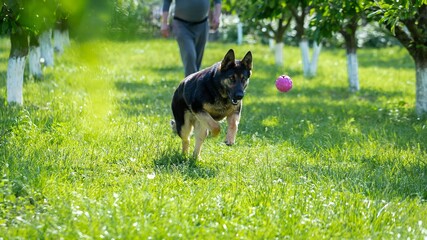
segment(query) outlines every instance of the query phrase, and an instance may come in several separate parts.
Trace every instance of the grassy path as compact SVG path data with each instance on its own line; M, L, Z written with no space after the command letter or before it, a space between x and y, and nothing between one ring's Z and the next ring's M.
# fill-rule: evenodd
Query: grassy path
M427 237L427 121L414 116L415 79L412 61L403 49L396 48L363 50L359 51L361 91L352 95L347 92L345 53L341 50L325 50L320 57L318 76L312 79L302 78L299 49L285 47L285 69L274 67L272 55L266 46L237 46L209 42L203 65L208 66L221 59L229 48L234 48L239 59L250 49L254 55L254 72L244 103L241 125L235 146L227 147L223 142L226 124L219 138L208 139L202 151L201 160L194 166L179 154L180 141L169 129L171 94L183 75L176 43L171 40L147 40L137 42L115 42L103 41L73 46L57 59L55 69L45 69L45 80L37 82L29 80L25 83L24 107L7 106L5 85L6 61L0 61L0 238L11 239L57 238L72 239L170 239L284 239L394 239L401 238L422 239ZM274 87L275 77L285 72L294 78L294 90L282 95ZM8 47L1 47L0 59L7 59Z

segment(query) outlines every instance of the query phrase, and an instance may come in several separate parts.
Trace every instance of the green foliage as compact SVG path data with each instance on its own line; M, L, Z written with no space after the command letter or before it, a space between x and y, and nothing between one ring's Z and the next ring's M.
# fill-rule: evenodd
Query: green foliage
M393 1L381 0L383 1L368 2L365 10L370 18L377 20L378 22L392 33L409 52L418 66L427 66L427 61L426 57L427 53L427 3L425 0L407 1L408 0L400 1Z
M236 12L235 10L238 5L239 2L236 0L223 0L222 3L222 10L224 13L231 14L236 14Z
M1 34L9 33L14 31L18 31L18 28L29 32L33 32L37 33L42 30L54 24L55 18L55 10L58 3L54 0L46 0L42 1L38 0L2 0L2 9L0 15L0 20Z
M314 35L317 40L321 40L323 38L330 38L334 33L342 31L349 31L349 27L360 20L363 14L363 2L359 0L358 1L338 0L318 1L313 1L312 4L313 5L312 12L315 16L311 24L316 29Z
M275 68L274 59L266 46L208 43L202 66L208 66L221 59L229 48L234 48L239 59L249 49L254 55L253 75L245 98L236 146L228 147L222 143L225 136L225 122L220 137L207 139L200 160L194 165L180 154L180 139L172 133L169 124L171 116L170 103L173 91L184 76L176 42L172 40L146 40L133 42L95 41L79 45L75 43L56 59L55 69L48 69L42 82L26 81L24 87L25 107L9 106L6 102L5 81L0 81L0 234L4 239L168 239L172 238L195 239L398 239L424 239L427 229L427 161L427 121L414 115L414 64L403 48L361 49L358 54L362 90L354 95L348 93L345 67L346 59L343 50L326 50L321 53L317 78L304 79L301 70L299 48L285 46L286 68ZM294 87L288 94L278 93L273 83L280 73L292 76ZM7 40L1 39L0 58L7 57ZM6 63L0 61L0 73L5 75Z
M236 3L236 11L239 16L244 19L251 20L260 20L267 19L272 20L276 19L283 18L285 13L286 1L276 0L267 1L257 0L252 0L250 1L240 2Z
M157 16L158 18L152 14L154 9L161 7L162 2L158 0L140 0L136 1L130 0L120 0L115 2L114 10L109 27L111 32L111 36L117 38L122 38L127 39L144 36L151 36L155 35L154 33L159 31L160 27L160 15Z
M418 0L412 1L408 0L396 1L383 0L381 1L367 1L367 9L372 11L369 16L378 19L380 23L384 23L394 25L396 25L399 19L407 19L412 18L416 15L418 10L421 6L426 4L425 0Z
M258 34L264 35L264 37L273 38L278 42L282 42L285 33L290 23L292 15L287 7L286 1L275 0L271 1L252 0L252 1L239 2L235 4L236 12L245 24L245 25Z
M401 1L388 1L384 0L382 1L368 2L366 9L368 16L378 21L379 23L389 27L392 33L395 34L395 27L402 23L402 21L419 17L426 19L419 12L420 8L425 7L427 4L425 0L421 0L411 1L407 0Z

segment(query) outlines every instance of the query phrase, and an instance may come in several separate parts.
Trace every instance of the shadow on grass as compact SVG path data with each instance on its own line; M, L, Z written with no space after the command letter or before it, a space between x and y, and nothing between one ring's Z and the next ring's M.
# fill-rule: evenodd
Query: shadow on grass
M374 155L373 157L359 159L357 164L350 164L345 167L332 162L328 163L322 162L318 164L300 163L288 163L288 166L294 171L302 173L312 181L331 181L341 191L349 191L355 193L360 193L364 195L369 196L373 199L388 200L397 197L404 198L408 197L413 198L418 198L424 201L427 201L427 168L426 162L421 160L417 163L406 166L402 163L402 159L391 159L387 161L378 161Z
M146 66L136 67L135 70L140 72L147 71L154 72L156 76L164 76L168 74L176 74L174 78L178 78L180 82L183 78L184 80L184 68L178 64L179 65L174 64L176 65L155 66L152 66L147 68ZM176 81L175 79L174 82Z
M264 137L272 141L276 141L281 139L285 141L291 141L296 145L302 147L308 152L315 153L318 148L324 149L336 147L343 148L345 143L349 141L355 142L361 140L370 138L373 141L402 149L407 149L412 145L423 142L427 142L427 137L416 133L415 128L422 128L423 123L417 121L415 116L392 116L396 113L393 109L381 111L363 111L358 108L354 108L348 111L344 111L344 106L336 106L319 103L317 104L298 104L298 106L292 107L286 106L286 109L278 110L275 115L271 115L268 110L260 112L260 107L263 106L268 109L274 109L275 104L264 104L256 105L252 104L246 107L247 115L255 115L259 117L250 119L250 124L243 123L240 128L248 134L251 135L259 133ZM420 148L426 152L427 146L420 143ZM274 119L274 123L269 123L269 119ZM299 108L294 111L289 108ZM339 112L346 115L343 117ZM242 122L246 121L242 118Z
M195 159L190 158L183 155L177 151L162 153L160 157L154 160L154 165L156 170L161 173L171 174L175 174L177 173L181 175L186 178L196 179L201 178L206 179L215 177L217 173L217 170L209 166L203 166L199 163L197 163Z
M12 128L18 125L18 121L17 119L21 114L23 108L21 105L14 103L7 103L7 102L6 98L0 97L0 143L2 139L6 141L7 134L11 132ZM37 109L33 107L32 107L32 109Z
M306 89L300 92L289 92L283 99L276 102L264 102L260 96L258 101L244 104L240 129L250 135L261 133L264 137L273 141L281 140L289 140L302 147L309 152L314 152L319 148L337 147L342 148L345 141L351 139L355 141L364 137L369 136L374 140L404 149L422 142L427 142L427 136L422 135L419 130L426 123L416 116L413 108L409 107L409 103L404 102L384 103L376 103L380 98L389 99L397 99L403 94L399 91L387 92L380 92L373 90L364 90L356 94L350 94L346 88L323 86L321 90L313 89ZM291 99L304 97L310 101L301 101ZM426 144L420 144L420 148L425 151L427 148Z
M116 83L116 88L125 93L123 98L118 101L120 110L125 114L129 116L148 115L170 115L170 102L172 98L173 93L176 82L168 81L161 81L157 83L153 84L149 84L145 82L128 82L120 81Z
M41 82L45 80L45 79L49 79L53 78L52 74L50 73L42 73L44 74L40 77L29 76L31 75L26 71L24 74L24 84L31 82ZM7 70L5 71L0 71L0 77L2 77L6 80L3 81L0 81L0 88L6 88L7 80ZM25 99L25 94L24 96L24 101ZM1 58L0 61L1 63ZM24 87L25 89L25 84Z
M427 201L427 166L423 156L410 157L412 163L408 163L404 153L401 158L396 152L402 151L407 153L416 152L423 154L427 151L427 137L425 129L426 119L417 117L414 110L408 103L399 100L404 94L399 91L379 91L371 89L364 89L357 93L353 94L343 87L323 86L319 89L305 89L301 91L292 91L275 101L263 101L263 97L257 94L257 101L248 101L243 108L241 123L238 130L249 139L253 136L266 140L272 143L289 142L320 162L289 162L285 165L305 176L310 176L311 180L329 180L347 190L371 196L394 197L419 197ZM391 149L384 152L374 152L383 149ZM263 88L260 84L254 88ZM364 146L369 143L373 146Z
M299 91L297 94L301 96L305 96L309 97L318 98L324 101L324 98L331 98L327 100L351 100L351 98L355 97L354 101L365 100L374 103L381 97L391 98L403 96L403 92L399 91L381 91L370 89L363 89L356 93L351 93L347 87L322 86L322 89L308 88L304 89L303 91Z
M365 49L361 51L358 51L358 61L359 67L392 68L394 69L399 68L414 69L414 62L408 53L406 49L394 47L395 48L388 48L388 52L386 49Z

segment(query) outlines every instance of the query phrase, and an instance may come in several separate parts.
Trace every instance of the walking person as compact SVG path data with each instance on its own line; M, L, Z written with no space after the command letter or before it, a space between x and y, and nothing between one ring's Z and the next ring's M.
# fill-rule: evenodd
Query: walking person
M221 0L213 0L214 4L212 20L210 24L208 20L210 7L210 0L175 0L175 7L173 16L172 27L174 33L179 47L182 62L183 62L185 73L185 77L200 70L202 60L209 32L209 28L215 30L219 27L219 23L221 12ZM163 0L161 32L163 37L169 37L169 26L168 22L169 12L172 0Z

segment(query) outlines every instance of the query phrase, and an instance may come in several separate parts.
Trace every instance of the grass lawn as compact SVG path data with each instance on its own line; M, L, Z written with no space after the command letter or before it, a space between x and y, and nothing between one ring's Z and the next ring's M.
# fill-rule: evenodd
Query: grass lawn
M2 38L0 52L0 239L215 239L427 239L427 119L415 116L415 73L413 62L405 50L400 48L362 49L358 52L361 91L355 94L348 93L345 51L324 49L320 56L318 76L311 79L303 78L299 48L285 46L285 68L274 67L274 57L267 46L208 43L202 66L206 67L222 59L229 48L234 48L238 59L248 51L252 51L254 59L253 75L245 98L236 145L229 147L224 144L226 124L222 123L220 138L210 138L204 143L200 160L192 164L180 154L180 138L172 134L169 123L172 116L170 108L171 95L184 74L175 40L144 40L132 42L99 41L83 44L72 43L63 55L55 57L55 68L44 68L45 78L39 82L27 78L24 87L24 107L11 106L6 103L6 73L9 50L8 41ZM275 78L282 74L289 74L293 79L294 87L289 93L279 93L274 86Z

